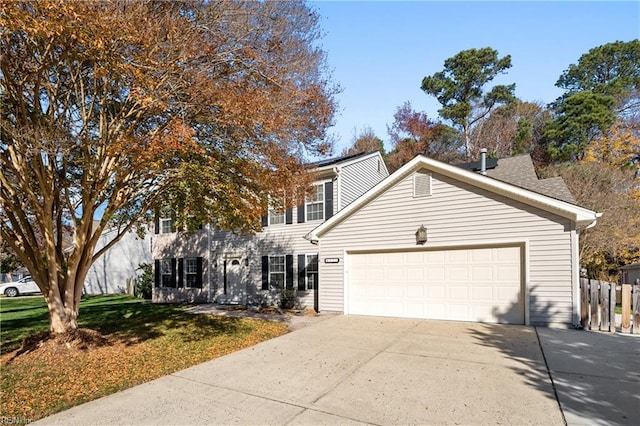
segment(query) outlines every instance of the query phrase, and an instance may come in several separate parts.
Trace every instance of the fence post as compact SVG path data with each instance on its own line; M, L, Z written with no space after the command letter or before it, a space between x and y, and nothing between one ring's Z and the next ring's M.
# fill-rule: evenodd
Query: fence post
M633 334L640 334L640 278L637 278L633 287Z
M583 329L586 329L588 326L589 299L589 279L585 278L580 278L580 288L581 292L580 303L580 322Z
M610 286L608 282L600 282L600 302L601 300L600 309L600 331L609 331L610 324L609 307L609 298Z
M590 281L590 291L591 295L590 302L590 323L589 330L599 330L598 311L599 287L600 282L601 281L597 280Z
M617 283L611 283L610 296L609 304L610 326L610 331L614 333L616 332L616 293Z
M624 333L629 333L631 328L630 318L631 310L631 294L632 286L629 284L622 284L622 318L621 331Z

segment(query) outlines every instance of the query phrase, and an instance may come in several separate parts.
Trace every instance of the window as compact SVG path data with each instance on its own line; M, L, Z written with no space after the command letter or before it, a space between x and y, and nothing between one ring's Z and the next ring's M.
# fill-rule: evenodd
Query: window
M198 275L197 258L187 258L184 260L185 264L185 281L186 287L198 287Z
M270 208L268 213L269 219L269 225L285 224L285 212L277 209Z
M173 218L161 218L160 221L160 232L164 234L166 233L170 233L174 232L173 222Z
M311 196L307 199L305 204L306 208L306 221L320 220L324 220L324 185L320 184L321 185L315 185Z
M279 289L283 289L285 282L285 256L269 256L269 282L270 286Z
M160 262L160 270L161 276L160 287L174 287L172 276L172 263L170 259L161 259Z
M318 277L318 255L314 254L315 255L306 255L306 290L312 290L317 287Z

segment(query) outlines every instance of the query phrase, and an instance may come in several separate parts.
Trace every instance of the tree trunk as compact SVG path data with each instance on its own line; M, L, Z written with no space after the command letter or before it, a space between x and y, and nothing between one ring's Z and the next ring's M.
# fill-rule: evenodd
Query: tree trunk
M463 127L463 131L465 142L465 153L466 157L468 160L472 160L471 143L470 129L468 125L464 125Z
M49 309L50 319L50 326L49 331L54 334L66 333L66 332L77 329L77 323L78 305L74 304L71 306L65 306L60 295L47 295L45 298Z

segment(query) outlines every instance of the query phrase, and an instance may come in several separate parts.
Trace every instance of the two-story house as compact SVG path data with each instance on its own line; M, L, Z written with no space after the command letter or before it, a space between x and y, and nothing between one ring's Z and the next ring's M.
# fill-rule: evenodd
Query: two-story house
M179 302L258 303L276 299L283 290L288 289L295 294L299 304L318 310L317 284L319 280L318 249L302 237L333 216L388 176L388 172L379 152L352 155L320 161L309 165L314 179L312 191L304 203L284 211L270 210L262 221L262 231L249 236L218 228L211 224L189 232L175 230L172 217L157 217L152 246L155 280L152 301L163 303Z

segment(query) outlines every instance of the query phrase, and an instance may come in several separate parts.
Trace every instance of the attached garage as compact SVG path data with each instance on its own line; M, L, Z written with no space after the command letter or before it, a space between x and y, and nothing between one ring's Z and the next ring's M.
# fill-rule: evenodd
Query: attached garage
M347 307L344 311L349 314L449 320L475 321L499 323L521 324L525 322L522 272L521 247L508 247L462 248L457 249L360 253L349 253L346 262L349 269L349 279L347 283Z
M491 173L483 174L423 157L418 156L308 234L306 238L319 248L319 311L337 311L345 314L540 325L578 324L580 308L579 287L579 231L595 224L599 214L574 204L563 182L557 178L538 180L529 157L515 157L508 161L498 160ZM512 184L499 178L521 180ZM421 238L426 228L427 239Z

